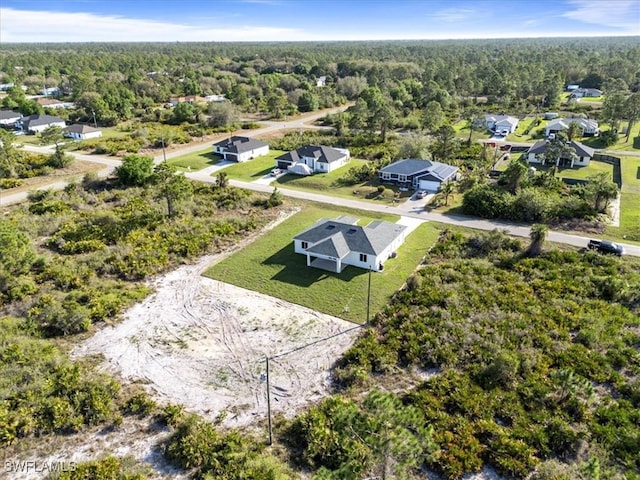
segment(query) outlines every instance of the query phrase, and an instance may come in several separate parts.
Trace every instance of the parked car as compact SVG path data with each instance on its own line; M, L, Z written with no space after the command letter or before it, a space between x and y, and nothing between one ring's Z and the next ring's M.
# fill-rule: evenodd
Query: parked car
M275 177L282 174L284 172L281 169L277 168L276 168L271 171L270 175Z
M591 239L588 244L588 248L602 253L613 254L620 256L624 254L624 247L620 245L610 241L604 240L595 240Z
M427 196L427 192L424 190L418 190L416 194L416 198L421 199L425 198Z

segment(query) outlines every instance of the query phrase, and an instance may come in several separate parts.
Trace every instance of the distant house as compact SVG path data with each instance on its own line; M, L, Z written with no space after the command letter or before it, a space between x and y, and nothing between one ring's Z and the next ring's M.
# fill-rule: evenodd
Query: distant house
M547 120L551 120L555 119L559 117L559 114L556 112L545 112L544 115L544 119Z
M75 140L85 140L89 139L102 137L102 130L86 125L77 124L73 124L65 129L64 136L71 138Z
M31 115L23 118L16 122L16 126L27 133L35 134L44 130L52 126L58 126L62 128L66 127L66 122L61 118L48 115Z
M571 123L576 123L580 126L581 136L596 136L599 132L599 125L597 121L592 119L576 118L560 118L552 121L545 127L545 135L547 138L551 134L556 134L559 132L568 130Z
M55 95L59 94L60 91L58 87L51 87L47 88L43 88L40 92L41 95L49 96L50 95Z
M206 95L204 98L206 102L223 102L226 100L225 95Z
M325 87L327 78L326 76L321 76L316 79L316 86L319 87Z
M560 157L554 160L545 159L542 155L546 152L549 142L547 141L540 141L531 146L527 152L527 158L529 163L533 163L542 164L542 165L555 163L556 166L563 167L588 166L594 155L595 150L577 141L571 141L567 144L574 149L578 158L576 159Z
M196 95L190 95L186 96L171 97L169 101L166 105L171 107L175 107L177 105L181 103L188 103L192 104L199 103L203 103L207 101L205 97L201 97Z
M386 260L396 254L397 250L405 240L407 227L383 221L374 221L363 227L358 225L356 218L342 216L333 220L327 219L321 219L312 226L294 237L294 252L306 256L308 266L339 273L348 265L375 271L381 271Z
M214 153L221 155L226 160L232 160L238 162L243 162L269 153L269 145L264 142L247 137L233 136L229 138L213 144Z
M327 173L337 169L343 166L349 161L350 155L349 150L345 149L340 149L323 146L307 145L291 151L276 158L276 168L285 169L295 173L301 172L318 173ZM300 168L301 164L309 168Z
M381 183L393 183L405 187L425 190L431 192L435 192L439 191L443 183L455 180L458 171L457 167L433 161L420 159L403 159L395 162L379 170L379 179Z
M74 108L74 102L64 102L56 99L44 97L40 97L35 99L36 103L46 108L51 108L55 109L64 108Z
M16 85L13 83L7 83L3 84L0 84L0 91L6 91L9 89L14 87Z
M516 117L514 117L507 115L503 115L485 114L485 124L487 129L491 131L496 132L506 131L509 133L513 133L517 128L519 121Z
M22 114L15 112L11 110L0 110L0 126L7 128L13 128L18 121L22 118Z
M595 97L599 97L603 95L603 93L601 90L593 88L577 88L572 91L570 97L572 98Z
M570 92L572 92L580 88L581 87L577 84L569 84L566 86L566 90Z

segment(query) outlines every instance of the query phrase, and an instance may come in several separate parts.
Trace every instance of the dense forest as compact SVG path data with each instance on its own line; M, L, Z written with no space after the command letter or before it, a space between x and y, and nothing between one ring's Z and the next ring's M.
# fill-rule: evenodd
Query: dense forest
M629 130L640 118L640 47L635 37L490 41L283 43L49 44L0 46L0 84L8 84L1 106L25 114L48 112L71 121L118 128L128 135L83 143L79 148L121 156L122 163L107 180L90 173L59 192L32 192L24 205L3 209L0 221L0 448L17 448L22 440L75 434L98 425L113 429L136 417L171 432L162 449L164 460L195 478L296 479L423 478L426 470L453 480L489 464L508 479L640 479L640 264L634 259L609 258L573 249L542 248L543 235L528 246L497 231L481 234L445 229L435 246L424 245L425 260L333 369L333 394L293 419L275 419L276 446L267 447L254 431L228 430L185 411L180 405L159 405L145 393L97 371L93 362L68 358L68 347L103 323L117 322L124 310L151 293L145 281L207 253L219 252L258 231L288 207L275 188L270 197L230 187L222 174L212 186L192 182L169 166L138 153L143 149L188 142L207 133L255 127L254 121L349 104L349 110L323 119L332 130L290 133L270 140L271 147L287 150L309 143L350 147L352 154L368 162L346 171L338 181L346 186L377 178L377 169L397 158L425 158L454 163L464 172L459 189L467 191L462 208L473 215L546 223L567 218L592 218L604 209L616 186L604 176L570 189L548 173L528 174L525 164L513 161L495 182L487 177L495 158L472 139L474 120L489 110L517 114L556 108L567 83L601 89L608 94L601 108L577 104L562 107L598 118L614 136L623 121ZM17 137L0 130L0 188L11 188L30 176L45 175L70 161L60 146L50 155L29 153L14 146ZM153 478L154 472L109 455L53 478ZM74 102L76 108L51 110L32 99L45 88L57 88L56 97ZM173 97L223 95L225 102L166 105ZM453 123L467 121L469 139L457 138ZM640 240L638 225L629 238Z

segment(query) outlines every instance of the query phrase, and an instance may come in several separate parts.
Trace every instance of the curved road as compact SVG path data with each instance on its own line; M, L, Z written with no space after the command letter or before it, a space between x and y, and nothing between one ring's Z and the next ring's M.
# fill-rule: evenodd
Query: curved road
M310 192L278 188L283 195L294 198L339 206L345 206L356 209L389 213L402 216L489 231L497 228L506 230L511 235L528 238L530 231L529 226L506 222L484 220L473 217L429 212L424 210L423 202L409 200L395 206L331 196ZM328 114L337 112L347 108L343 106L286 121L274 122L264 122L267 126L243 134L249 136L257 136L285 129L301 129L310 127L309 123ZM547 237L549 241L585 248L590 238L556 231L549 231ZM87 161L101 164L106 167L98 173L102 176L108 176L121 162L111 157L72 153L76 158ZM231 186L269 193L273 192L273 187L264 183L230 180ZM0 196L0 206L21 202L25 200L28 192ZM170 158L201 150L207 147L202 143L167 153L165 157ZM188 178L206 183L213 183L217 180L206 171L186 173ZM623 244L628 255L640 256L640 246ZM26 150L44 153L52 153L52 147L43 147L25 146ZM67 182L56 182L40 188L57 190L64 188ZM154 157L154 163L164 160L164 154Z

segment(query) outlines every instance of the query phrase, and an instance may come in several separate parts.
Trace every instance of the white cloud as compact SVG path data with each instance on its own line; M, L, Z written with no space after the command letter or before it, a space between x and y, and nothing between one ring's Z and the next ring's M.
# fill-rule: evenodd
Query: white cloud
M636 0L569 0L569 3L575 8L561 15L564 17L592 24L625 29L626 33L632 35L636 35L640 34L640 2Z
M293 28L281 28L265 26L237 25L232 28L205 27L174 23L107 15L98 15L90 13L73 13L17 10L10 8L0 8L0 41L5 43L22 42L34 43L39 42L122 42L195 41L275 41L300 40L302 32Z
M466 20L471 18L475 14L474 10L470 9L458 8L449 8L438 11L429 17L446 22L458 22Z

